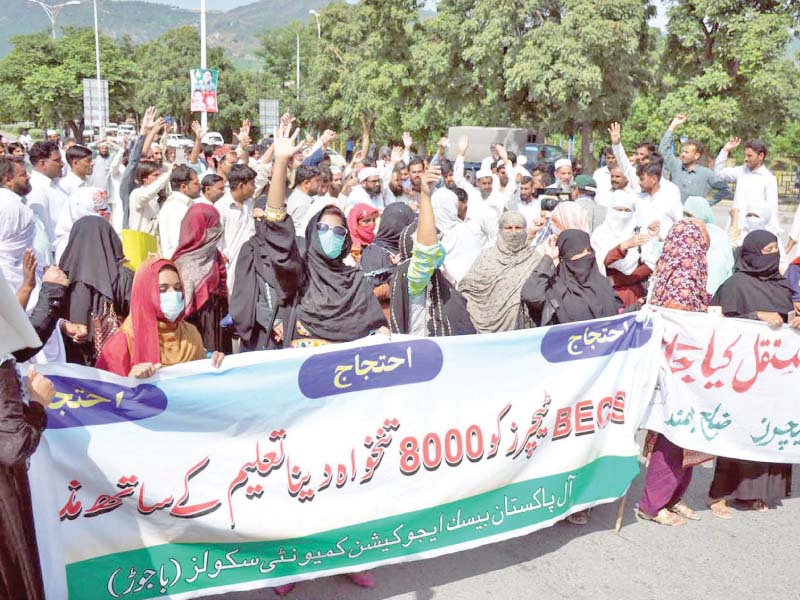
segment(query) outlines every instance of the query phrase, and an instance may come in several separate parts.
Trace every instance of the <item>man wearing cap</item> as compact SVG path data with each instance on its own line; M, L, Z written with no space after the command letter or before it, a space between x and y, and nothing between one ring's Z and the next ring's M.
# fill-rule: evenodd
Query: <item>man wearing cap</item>
M381 186L381 179L379 171L376 167L368 166L361 169L358 173L358 178L359 184L353 190L348 197L346 204L347 211L360 202L381 210L385 209L385 204Z
M573 190L572 192L575 203L585 210L588 216L590 232L591 233L604 222L607 210L606 208L598 204L595 199L597 188L597 184L592 177L582 174L575 178Z
M467 136L462 136L459 140L458 154L453 168L454 180L455 184L466 191L469 197L469 205L483 204L494 213L494 218L499 224L499 218L512 202L514 193L516 189L516 183L511 183L509 178L506 178L506 191L500 191L499 186L495 188L495 177L491 170L495 164L491 158L484 159L480 168L475 177L477 188L470 183L464 176L464 161L469 142ZM492 150L498 153L501 161L504 166L505 173L513 172L513 166L509 160L506 152L502 145L495 145Z
M110 180L113 158L110 152L108 140L101 140L96 145L97 154L94 160L94 166L90 178L88 179L89 185L100 188L107 191L111 198L111 189ZM88 147L92 148L92 144Z
M571 192L573 185L573 169L571 160L567 158L560 158L555 162L554 167L555 180L548 189L552 191Z

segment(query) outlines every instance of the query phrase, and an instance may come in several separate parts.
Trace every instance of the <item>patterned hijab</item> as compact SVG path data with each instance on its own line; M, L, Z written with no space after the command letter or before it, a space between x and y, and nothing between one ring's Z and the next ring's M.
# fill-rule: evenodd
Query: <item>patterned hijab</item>
M684 219L672 226L665 241L661 256L656 264L654 293L651 301L653 305L695 312L706 312L710 296L706 290L708 273L707 254L709 239L704 223L696 219Z

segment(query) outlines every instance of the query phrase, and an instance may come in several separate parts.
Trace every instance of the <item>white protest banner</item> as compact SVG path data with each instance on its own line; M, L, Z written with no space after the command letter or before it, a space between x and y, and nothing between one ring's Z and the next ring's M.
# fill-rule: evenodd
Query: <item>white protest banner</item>
M522 535L553 524L572 512L621 497L639 470L634 434L655 386L661 338L653 323L629 316L495 335L429 339L378 337L320 349L254 353L227 357L221 370L211 369L207 360L166 369L146 383L76 366L53 366L46 369L60 392L48 411L49 425L30 470L37 531L48 597L77 599L191 597L258 588L442 555Z
M715 455L756 461L785 463L800 462L800 406L797 391L800 380L800 331L785 327L773 330L766 323L701 314L659 309L657 316L663 324L664 373L659 379L659 389L643 427L663 433L678 446Z

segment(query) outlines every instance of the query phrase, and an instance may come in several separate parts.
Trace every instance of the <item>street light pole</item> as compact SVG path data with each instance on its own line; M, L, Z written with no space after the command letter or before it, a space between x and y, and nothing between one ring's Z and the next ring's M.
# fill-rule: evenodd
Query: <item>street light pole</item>
M51 23L52 39L56 40L56 20L58 15L63 7L71 5L76 5L80 4L80 0L73 0L63 3L55 5L50 5L38 0L28 0L31 2L40 6L46 13Z
M201 51L200 63L201 69L206 69L207 65L206 17L206 0L200 0L200 53ZM201 113L201 127L206 131L208 124L208 115L204 104L204 109Z
M94 20L95 45L96 63L96 78L98 82L98 90L100 84L99 82L101 78L100 59L99 31L98 25L97 4L96 0L93 0Z
M313 9L309 9L309 14L313 15L315 18L317 26L318 35L318 39L322 38L321 37L321 33L320 16L319 12Z

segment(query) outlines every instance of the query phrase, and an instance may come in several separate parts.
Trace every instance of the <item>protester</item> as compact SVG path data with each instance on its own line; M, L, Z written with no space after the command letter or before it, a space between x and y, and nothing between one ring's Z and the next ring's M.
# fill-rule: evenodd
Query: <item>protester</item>
M602 196L612 191L611 180L611 169L618 167L613 150L610 146L605 146L601 149L600 158L602 166L593 172L592 178L596 183L597 188L596 191L598 197Z
M80 330L71 334L63 332L67 361L92 367L96 360L96 349L108 334L102 319L110 320L116 326L116 319L126 317L130 311L131 288L133 280L133 272L126 264L121 241L109 222L95 216L84 216L77 220L71 229L65 249L60 259L59 266L67 275L70 280L65 303L68 317L73 324L81 326ZM102 318L100 322L96 322L94 317Z
M794 310L791 285L780 273L778 239L774 234L762 230L749 233L744 240L736 265L736 271L717 291L711 302L713 306L720 306L725 316L759 320L768 323L771 327L778 328L788 321L788 313ZM718 457L714 476L709 493L709 507L715 516L725 519L733 517L726 503L726 497L732 498L740 507L761 512L765 512L771 499L786 497L789 490L788 485L791 480L791 465L737 460ZM795 320L795 326L800 325L800 320Z
M139 163L136 172L136 180L139 186L130 193L129 205L130 209L129 213L130 219L129 228L135 231L139 231L155 236L158 231L158 212L166 194L165 190L171 176L171 169L163 170L162 165L156 162L146 160Z
M61 179L60 184L61 189L68 195L72 195L78 188L88 184L87 180L92 173L94 164L92 151L87 147L78 145L74 145L66 151L66 159L69 169L69 173Z
M62 209L68 203L68 197L58 185L63 164L60 151L57 145L51 142L37 142L30 148L30 159L33 169L30 175L31 192L27 194L27 204L43 224L51 246L55 239L55 227Z
M173 256L179 243L182 227L182 222L192 203L200 194L200 185L198 177L195 171L185 165L176 165L171 169L170 180L171 193L160 208L157 217L159 244L161 255L167 257Z
M241 246L254 234L254 226L252 218L255 188L256 172L247 165L237 164L232 167L227 175L229 190L215 205L220 215L223 228L223 239L220 249L227 261L228 285L229 293L233 288L236 262Z
M388 321L390 302L390 289L389 282L398 264L401 260L400 249L401 236L404 229L415 221L414 211L406 204L402 202L395 202L387 207L381 216L377 233L374 241L362 249L359 266L373 286L373 292L380 302L385 315Z
M481 245L479 239L467 225L458 218L458 198L455 193L445 188L439 188L432 194L432 204L436 223L442 234L441 242L445 251L444 264L444 271L455 287L481 252Z
M478 334L529 328L535 325L522 301L519 293L542 257L528 243L525 219L519 212L506 212L500 219L500 231L495 248L484 249L458 285L458 289L466 300L469 316Z
M262 195L256 200L253 215L255 223L255 233L241 248L237 265L236 284L233 289L230 301L230 313L233 319L235 329L246 351L274 349L288 347L286 332L291 325L299 285L303 272L302 258L296 244L292 244L295 234L294 229L266 219L267 197Z
M706 252L709 246L709 240L702 221L687 219L673 226L668 235L656 267L655 276L656 280L652 300L654 306L694 312L705 312L708 305L708 294L706 290L707 261ZM693 466L711 458L707 455L681 449L664 436L649 432L645 446L645 453L648 458L648 468L643 494L637 506L637 515L643 519L670 526L684 525L687 520L699 520L698 514L683 501L683 497L691 481Z
M376 222L380 215L380 211L370 205L358 203L351 208L347 217L347 223L348 229L352 238L352 247L349 253L356 265L360 260L362 249L372 243L375 238L375 232Z
M728 236L724 230L714 224L714 216L708 201L701 197L695 196L689 196L685 201L683 214L703 221L709 236L710 243L707 253L708 268L707 291L713 296L717 290L733 273L734 259L731 244Z
M230 333L221 326L221 322L228 313L228 293L226 285L226 273L225 260L218 248L223 232L218 211L212 206L197 204L189 208L181 223L177 247L172 257L172 261L177 268L184 286L184 314L187 321L195 326L201 334L205 348L227 354L232 353L232 341ZM196 173L190 172L196 179Z
M640 229L636 223L634 197L623 191L615 191L603 224L591 235L591 243L597 257L600 272L605 274L626 308L638 302L643 301L646 296L645 283L654 269L659 253L654 239L657 233L640 233Z
M475 329L468 315L465 300L441 269L445 258L445 247L438 241L435 214L431 197L433 187L439 179L440 171L438 167L432 167L421 176L419 208L419 224L408 225L400 235L400 262L391 278L390 323L393 332L429 337L475 334Z
M597 184L592 178L587 175L578 175L575 179L572 194L574 203L585 210L587 215L589 232L593 232L604 222L607 210L605 207L597 203L595 199L597 188Z
M220 352L207 353L199 331L184 319L184 307L183 286L177 270L171 261L164 259L145 261L137 271L133 283L131 297L131 311L118 331L107 340L98 357L95 367L124 376L139 378L149 378L162 367L203 359L210 355L212 366L219 367L225 355Z
M715 189L719 189L723 184L719 177L710 169L699 164L704 152L704 145L696 139L689 139L682 143L680 158L675 157L673 150L673 134L676 129L687 121L688 117L682 114L678 114L673 119L668 128L663 135L658 148L659 152L664 158L664 165L669 172L673 183L677 185L680 190L682 203L692 196L704 197Z

